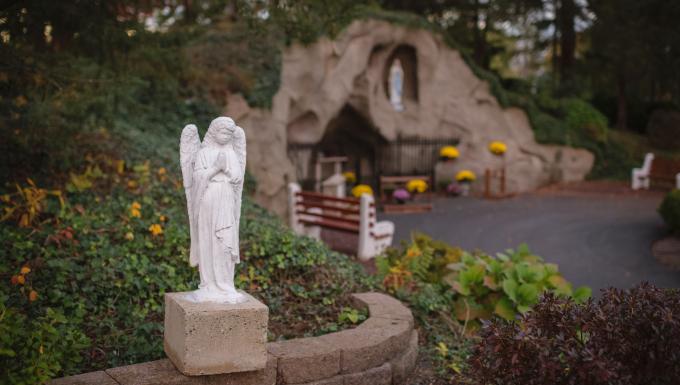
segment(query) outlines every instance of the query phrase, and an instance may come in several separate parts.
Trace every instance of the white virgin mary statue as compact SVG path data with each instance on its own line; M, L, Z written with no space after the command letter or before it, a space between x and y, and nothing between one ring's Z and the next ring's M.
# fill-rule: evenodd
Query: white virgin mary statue
M395 110L396 111L404 111L403 100L403 94L404 72L399 59L395 59L392 64L390 68L389 79L389 96L390 102Z
M235 265L240 262L239 253L239 226L246 153L244 132L230 117L219 117L212 121L201 144L196 125L187 125L183 130L180 142L180 158L189 216L191 244L190 251L190 265L199 267L200 281L198 289L188 295L188 299L197 302L208 301L226 303L237 303L245 300L245 296L236 290L234 284L234 275Z

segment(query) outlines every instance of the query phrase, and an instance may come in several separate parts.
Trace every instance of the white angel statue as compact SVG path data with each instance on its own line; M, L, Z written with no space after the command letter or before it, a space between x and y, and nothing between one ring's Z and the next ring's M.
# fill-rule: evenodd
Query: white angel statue
M208 301L226 303L237 303L245 300L245 296L236 290L234 284L234 275L235 265L240 262L239 253L239 227L241 204L246 158L246 144L244 131L229 117L218 117L211 122L202 144L195 125L191 124L183 128L180 141L180 160L188 208L191 244L190 253L190 266L198 265L200 276L199 288L191 293L187 298L195 302Z

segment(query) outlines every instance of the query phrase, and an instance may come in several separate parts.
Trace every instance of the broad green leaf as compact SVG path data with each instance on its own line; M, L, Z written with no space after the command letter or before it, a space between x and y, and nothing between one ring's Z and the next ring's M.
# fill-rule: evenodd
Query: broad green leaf
M572 289L571 284L566 281L562 276L558 275L551 275L548 279L549 284L554 288L554 292L559 295L568 296L572 296Z
M494 275L498 275L503 272L503 267L502 263L497 260L493 259L487 263L487 271Z
M454 281L452 285L453 288L460 294L466 296L470 295L470 290L468 286L459 281Z
M517 302L523 305L528 305L530 306L538 302L539 296L539 291L536 285L528 283L520 285L517 290L517 296L518 300Z
M483 285L491 290L496 290L498 289L498 285L493 276L485 275L483 281Z
M517 290L518 286L517 282L512 279L505 279L502 284L503 290L513 302L517 303Z
M558 273L558 265L551 263L547 263L543 266L545 266L546 273L549 275L553 275Z
M515 266L515 270L519 281L525 283L531 283L536 281L536 276L534 271L529 264L525 263L520 263Z
M522 305L518 305L517 308L518 311L523 314L531 310L531 307L529 306Z
M507 320L511 321L515 319L516 313L514 309L513 303L507 298L503 296L496 304L494 309L494 313Z
M517 247L517 251L522 255L526 255L531 253L527 244L526 243L522 243Z
M592 296L592 291L589 287L585 286L581 286L575 290L574 291L572 296L577 303L582 303L584 302Z
M484 282L483 280L485 273L485 267L481 264L476 264L471 266L467 269L462 271L459 276L460 282L465 285L471 285Z

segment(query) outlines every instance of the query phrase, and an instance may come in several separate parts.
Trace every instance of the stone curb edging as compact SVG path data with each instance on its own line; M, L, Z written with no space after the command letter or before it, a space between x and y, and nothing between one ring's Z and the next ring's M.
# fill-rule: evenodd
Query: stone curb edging
M369 309L369 318L356 328L316 337L301 338L267 344L268 358L266 368L258 371L191 377L182 375L168 359L120 367L56 379L50 385L88 385L92 384L113 385L303 385L394 385L403 384L415 366L418 353L418 336L411 311L399 301L386 294L370 292L351 295L355 305Z

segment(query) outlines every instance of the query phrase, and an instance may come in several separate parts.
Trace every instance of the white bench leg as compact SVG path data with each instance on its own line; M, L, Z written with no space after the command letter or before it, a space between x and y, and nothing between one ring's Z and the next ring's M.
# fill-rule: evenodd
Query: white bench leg
M321 227L319 226L306 225L304 228L303 234L310 237L314 238L321 241ZM322 208L309 208L308 212L318 213L322 213ZM301 215L300 217L303 219L307 219L311 220L318 219L318 217Z
M634 191L642 188L649 189L650 185L650 181L648 176L639 168L632 169L631 187Z

